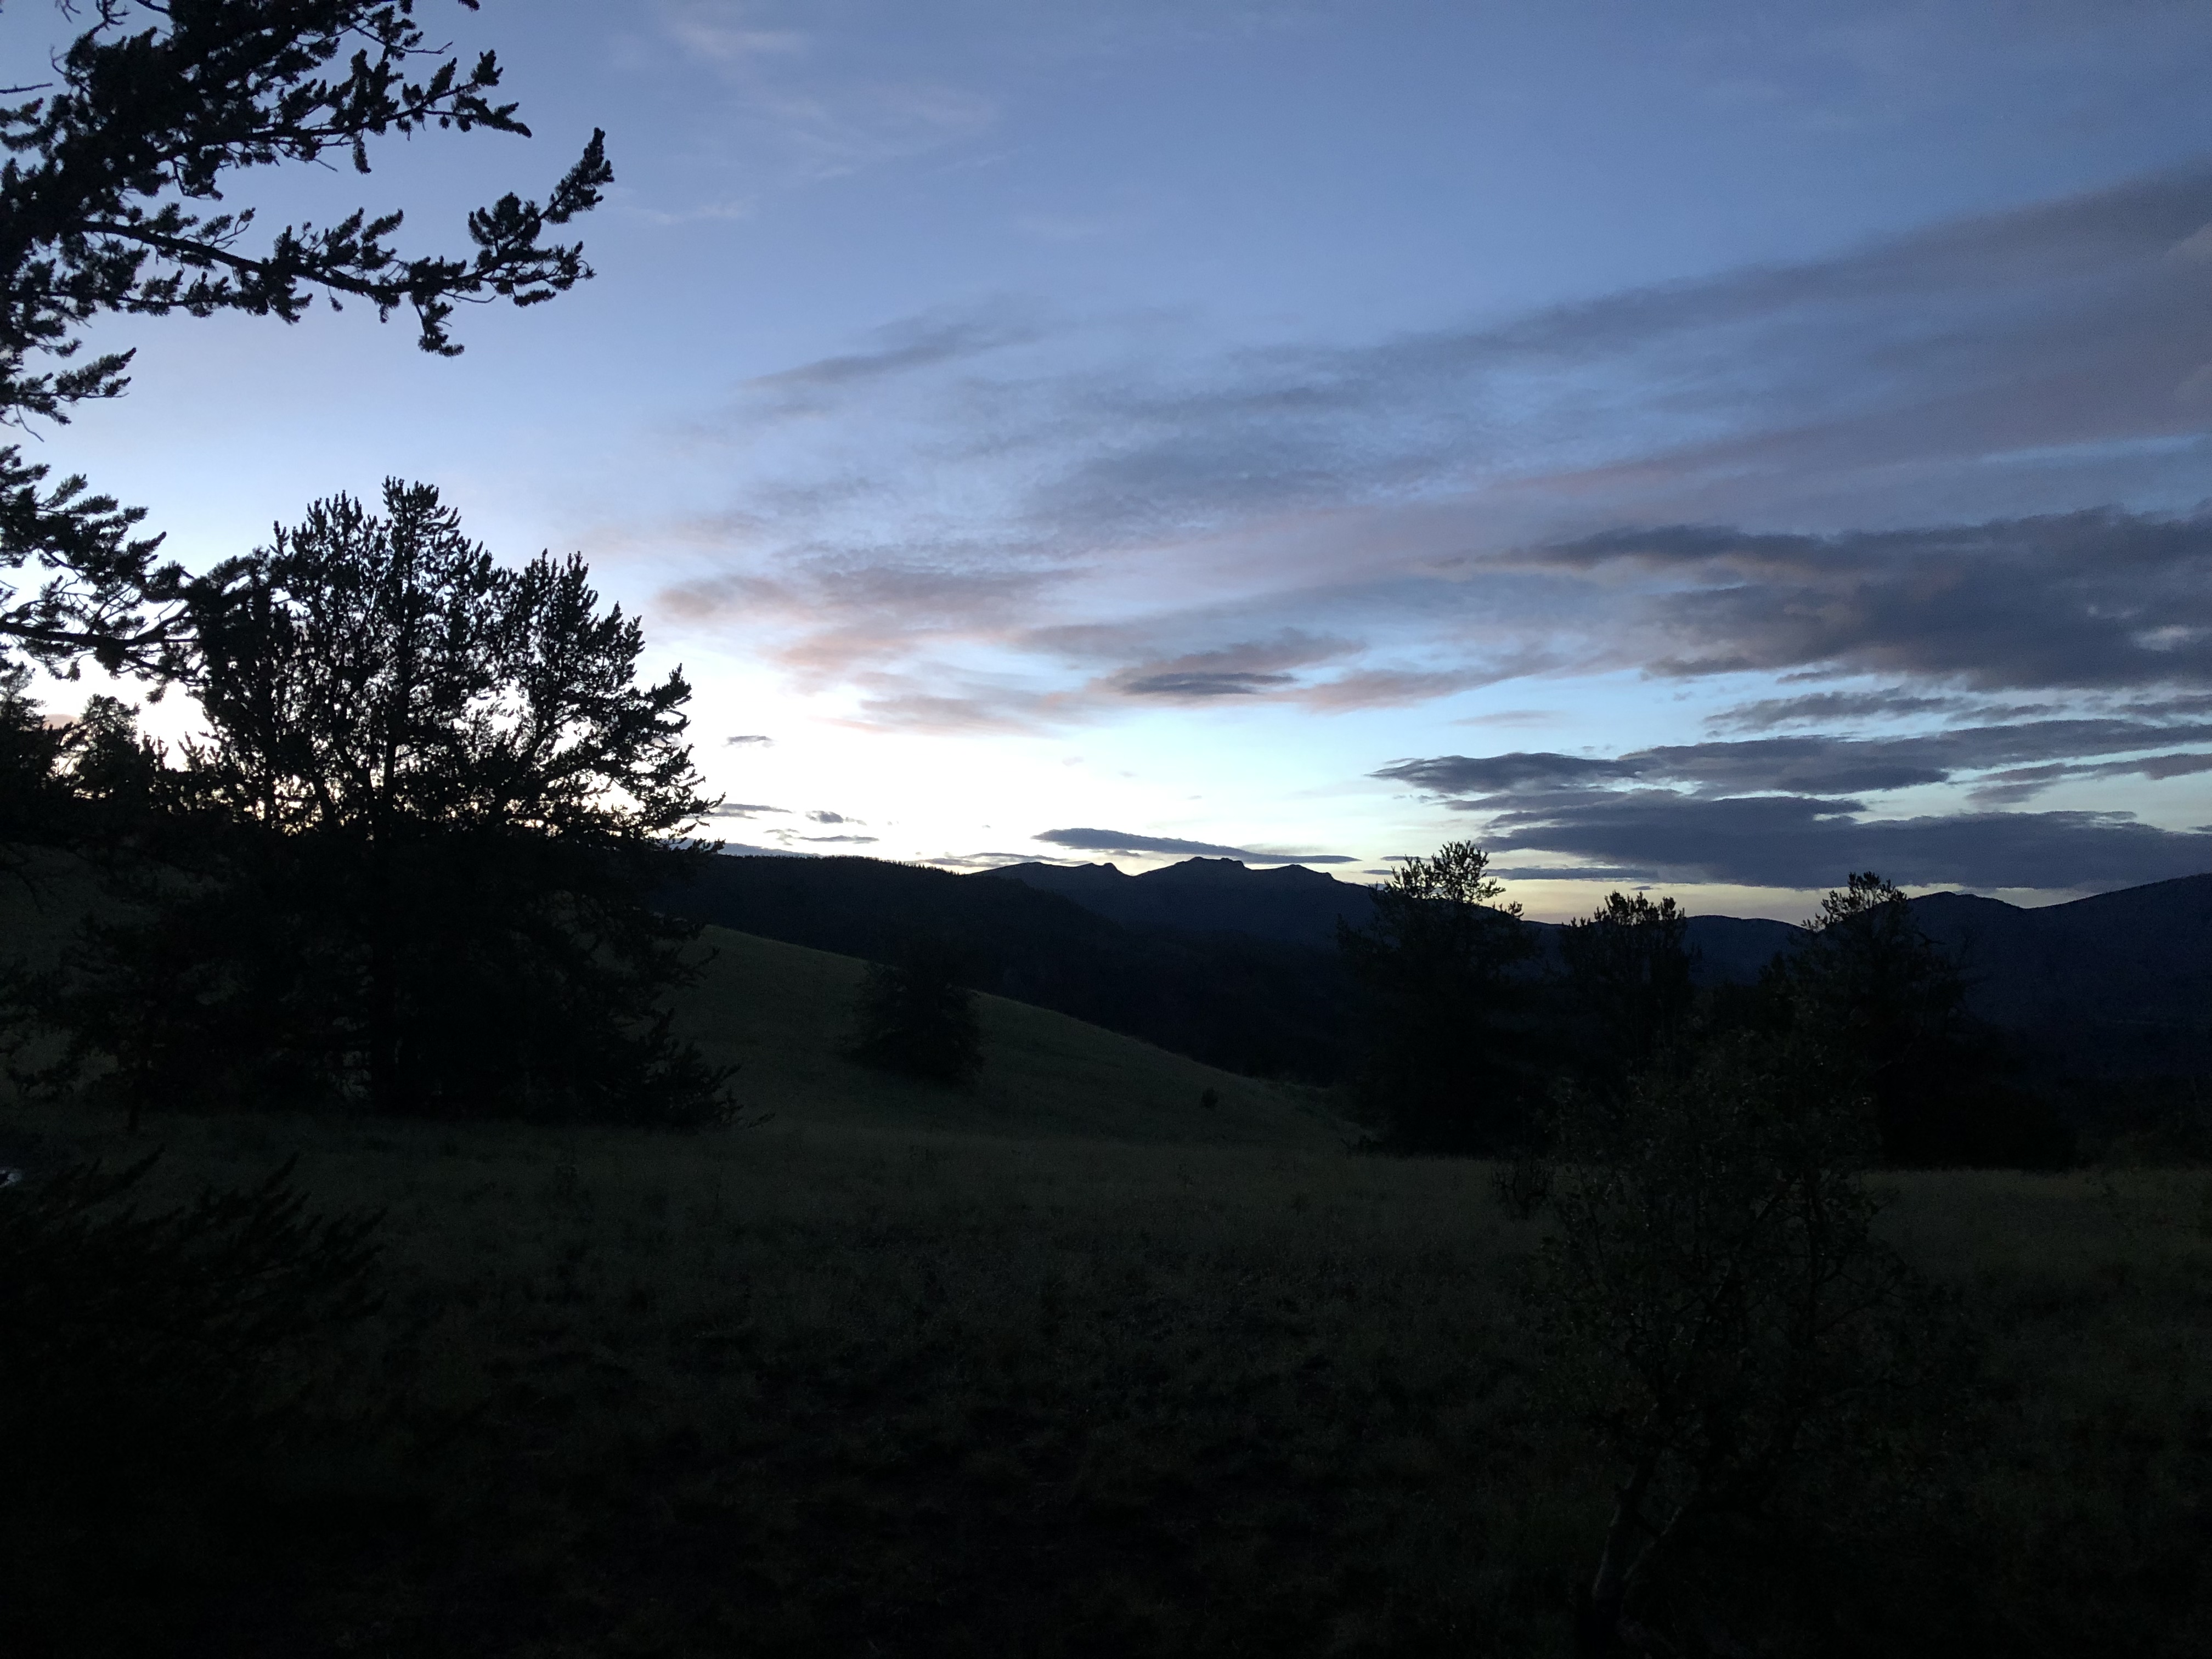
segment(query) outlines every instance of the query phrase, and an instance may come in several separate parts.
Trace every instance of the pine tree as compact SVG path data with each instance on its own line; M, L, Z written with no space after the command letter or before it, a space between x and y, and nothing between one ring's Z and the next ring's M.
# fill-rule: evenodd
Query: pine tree
M957 957L941 944L923 939L910 944L893 963L870 963L860 997L854 1055L870 1066L913 1077L954 1084L969 1082L981 1066L983 1056L974 992L961 981Z
M468 216L469 252L404 256L392 242L404 215L355 210L258 234L252 211L210 210L241 172L343 156L359 174L369 172L369 140L434 128L529 135L513 103L495 101L502 74L490 52L468 68L428 45L410 0L94 0L91 25L52 57L52 82L0 89L0 96L39 94L0 112L0 423L65 422L76 406L121 395L133 353L82 356L86 326L102 315L206 317L223 311L297 321L318 298L414 313L422 349L454 356L450 323L459 303L540 303L591 276L579 246L547 241L547 233L595 206L612 176L599 132L541 204L511 194ZM88 654L105 668L170 677L184 666L185 573L158 560L160 538L140 532L146 513L97 492L79 475L49 483L49 468L0 446L0 645L67 674Z
M684 739L687 686L679 670L648 687L635 678L645 642L636 620L601 608L581 559L539 556L517 570L497 566L428 486L389 482L380 515L341 495L200 586L192 606L202 662L193 683L210 736L185 750L179 792L204 832L181 876L161 872L144 885L145 920L105 931L100 965L80 979L66 1004L81 1052L114 1059L111 1085L139 1100L354 1101L386 1113L696 1121L718 1109L720 1078L668 1034L665 994L689 975L682 949L695 932L643 904L706 808Z
M1517 1146L1528 1134L1533 1085L1525 1062L1525 988L1511 971L1535 950L1516 903L1498 904L1504 885L1488 874L1487 854L1472 842L1447 843L1433 857L1405 859L1388 883L1376 887L1373 920L1361 930L1340 923L1339 945L1350 969L1367 992L1365 1055L1358 1085L1370 1115L1381 1121L1394 1143L1412 1150L1490 1152Z

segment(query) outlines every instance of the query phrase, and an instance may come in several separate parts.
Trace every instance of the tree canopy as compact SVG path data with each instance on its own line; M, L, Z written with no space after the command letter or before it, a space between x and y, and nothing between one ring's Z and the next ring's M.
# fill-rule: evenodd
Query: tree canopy
M208 317L222 311L298 321L315 301L361 300L384 318L407 307L423 350L456 356L451 322L459 303L538 304L592 275L580 246L547 238L598 203L612 174L599 131L541 202L510 193L466 217L467 252L406 254L395 243L404 214L360 208L262 233L252 210L222 206L234 174L339 155L359 174L370 172L370 140L435 129L529 135L514 103L497 101L502 71L490 52L469 65L427 41L412 0L95 0L88 27L52 58L52 80L0 90L0 423L66 422L76 405L122 394L132 352L84 355L88 327L103 315ZM88 654L104 668L167 676L179 669L184 572L158 561L160 538L141 532L145 515L74 475L58 480L13 444L0 447L0 643L64 673Z
M1523 998L1511 970L1535 951L1517 903L1498 904L1504 885L1488 874L1488 854L1471 842L1444 844L1433 857L1407 858L1374 893L1373 919L1362 929L1340 924L1339 944L1346 964L1367 991L1365 1059L1358 1084L1370 1110L1398 1144L1424 1150L1492 1152L1517 1143L1528 1127L1522 1036L1513 1018Z
M1691 955L1686 946L1687 917L1670 896L1654 901L1645 895L1613 893L1587 918L1571 921L1559 940L1568 986L1583 1028L1577 1036L1584 1050L1583 1071L1607 1087L1616 1087L1685 1036L1694 1003Z
M361 1101L381 1113L692 1121L719 1109L720 1078L669 1036L662 994L690 975L679 948L696 930L646 908L642 896L670 878L672 847L707 808L684 738L689 687L679 671L641 684L641 629L617 607L603 611L582 561L541 555L517 569L497 565L428 485L387 483L380 514L340 495L195 586L191 606L202 660L192 681L210 736L185 747L172 794L200 832L173 848L140 895L143 920L105 930L103 953L64 1004L81 1054L112 1061L107 1085L138 1100Z

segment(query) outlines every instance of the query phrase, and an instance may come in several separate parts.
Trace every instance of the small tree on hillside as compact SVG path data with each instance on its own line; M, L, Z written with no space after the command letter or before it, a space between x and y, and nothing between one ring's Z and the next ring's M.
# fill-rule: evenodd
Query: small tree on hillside
M1524 1036L1515 1021L1523 994L1510 971L1535 951L1516 903L1498 904L1504 885L1488 874L1488 855L1473 842L1448 842L1433 857L1406 859L1387 883L1376 886L1372 920L1362 929L1339 922L1339 945L1351 972L1369 993L1365 1059L1358 1085L1370 1108L1400 1146L1423 1151L1490 1152L1514 1145L1526 1136L1532 1089L1518 1054Z
M910 945L893 964L870 963L858 1001L854 1057L878 1068L926 1079L957 1084L971 1080L984 1061L974 992L960 981L958 963L950 949L925 939Z
M695 931L644 907L642 895L666 879L672 845L706 809L684 738L689 688L679 672L649 687L635 679L644 640L635 620L600 609L581 560L539 556L518 570L496 567L430 487L390 482L381 517L343 495L319 504L268 547L214 573L193 601L202 662L193 684L211 736L185 750L181 793L208 831L185 877L151 885L148 921L106 933L104 962L68 999L82 1049L118 1061L117 1085L149 1100L232 1096L360 1098L380 1112L694 1120L714 1109L718 1078L668 1036L663 994L688 976L679 949Z

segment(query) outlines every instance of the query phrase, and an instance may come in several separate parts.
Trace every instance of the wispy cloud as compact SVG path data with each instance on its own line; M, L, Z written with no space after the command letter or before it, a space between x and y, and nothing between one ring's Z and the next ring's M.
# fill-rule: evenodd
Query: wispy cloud
M1056 321L996 307L927 316L756 384L723 418L744 511L675 528L697 568L662 595L671 618L690 628L744 630L805 685L861 689L865 718L912 727L1080 723L1150 702L1298 702L1318 711L1416 702L1513 677L1639 667L1680 678L1752 671L1887 675L1907 700L1984 690L2203 685L2212 669L2212 521L2189 511L2212 459L2211 289L2191 248L2212 215L2212 170L2200 169L2010 213L1962 221L1821 260L1621 294L1514 319L1369 343L1205 351L1161 317ZM1270 641L1328 640L1326 655L1267 657ZM2134 501L2136 510L2074 511L2083 499ZM1803 703L1775 724L1830 719Z
M953 79L902 74L872 74L852 64L847 53L818 52L819 40L803 14L780 18L778 9L743 0L660 0L634 48L664 74L672 64L693 72L691 95L697 107L690 170L711 193L688 204L639 204L639 210L656 221L744 216L760 197L836 179L945 149L988 131L998 118L994 100Z

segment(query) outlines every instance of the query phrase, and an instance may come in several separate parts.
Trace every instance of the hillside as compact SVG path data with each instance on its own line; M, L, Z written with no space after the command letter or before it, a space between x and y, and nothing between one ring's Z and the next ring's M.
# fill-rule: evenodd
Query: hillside
M1194 858L1133 876L1109 863L1062 866L1026 862L978 873L986 879L1009 880L1066 898L1130 928L1163 928L1189 933L1234 933L1312 947L1334 949L1339 921L1362 927L1372 915L1369 889L1296 865L1258 870L1226 858Z
M2212 874L2168 880L2040 908L2025 909L1974 896L1946 892L1914 900L1912 908L1927 933L1957 952L1970 977L1970 1006L1990 1022L2022 1033L2073 1069L2197 1074L2212 1063Z
M866 964L855 959L710 927L702 931L705 973L678 1000L678 1028L717 1063L738 1066L732 1089L746 1113L771 1112L778 1122L1161 1142L1262 1145L1317 1151L1338 1146L1342 1134L1309 1096L1230 1073L1051 1011L993 995L979 998L986 1066L970 1090L886 1076L842 1054ZM1200 1103L1208 1090L1218 1097L1212 1108Z
M698 941L702 975L677 998L678 1028L717 1064L738 1066L732 1087L744 1113L791 1125L828 1125L1053 1137L1079 1136L1165 1143L1261 1145L1324 1151L1340 1145L1342 1133L1308 1091L1282 1088L1236 1074L1048 1010L987 994L979 1000L987 1064L973 1088L957 1089L889 1076L844 1058L853 1005L866 965L861 960L708 926ZM49 963L58 955L95 899L95 888L77 860L40 851L0 883L0 963Z
M2212 875L2195 875L2035 909L1949 891L1911 901L1923 929L1957 954L1969 977L1969 1006L1977 1016L2014 1033L2064 1070L2087 1074L2199 1074L2212 1065ZM1338 917L1358 926L1371 908L1366 889L1298 866L1254 871L1227 859L1194 859L1133 877L1111 866L1010 866L988 875L1052 892L1101 915L1164 936L1243 933L1316 952L1332 942ZM1746 982L1803 934L1796 924L1766 919L1692 915L1686 933L1701 983ZM1559 925L1535 921L1540 965L1557 963Z
M1130 928L1062 895L1038 890L1016 880L988 880L866 858L720 857L662 890L654 902L673 913L744 933L867 960L891 960L909 941L927 938L952 949L975 988L1056 1012L1245 1074L1328 1082L1338 1069L1342 985L1334 951L1250 935Z

